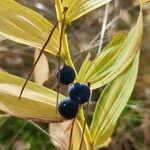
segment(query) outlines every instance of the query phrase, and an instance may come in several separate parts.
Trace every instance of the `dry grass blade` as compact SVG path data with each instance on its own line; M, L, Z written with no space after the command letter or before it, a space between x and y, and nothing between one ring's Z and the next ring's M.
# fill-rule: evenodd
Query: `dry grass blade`
M105 36L106 26L108 18L109 12L109 3L107 3L105 9L104 17L102 27L100 41L99 43L98 54L100 54L102 48L104 36Z

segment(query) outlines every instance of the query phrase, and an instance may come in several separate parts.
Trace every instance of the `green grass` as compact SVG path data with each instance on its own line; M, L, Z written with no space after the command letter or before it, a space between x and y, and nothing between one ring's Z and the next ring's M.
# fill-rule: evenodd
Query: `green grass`
M48 136L43 133L36 128L30 123L24 120L15 118L9 118L0 128L0 144L4 146L5 149L10 150L14 149L13 147L14 143L18 140L20 141L20 140L24 142L25 144L26 149L31 150L46 150L48 149L53 150L55 149L50 140ZM45 129L43 130L47 130L48 126L45 125L41 127Z

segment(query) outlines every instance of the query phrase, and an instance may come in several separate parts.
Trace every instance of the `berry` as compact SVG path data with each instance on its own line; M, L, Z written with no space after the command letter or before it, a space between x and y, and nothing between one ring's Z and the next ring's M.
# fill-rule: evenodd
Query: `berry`
M59 112L61 115L62 116L67 119L72 119L76 116L78 108L78 105L77 105L68 97L66 98L60 102L58 108Z
M75 72L72 67L69 66L69 65L65 65L60 69L59 73L60 77L59 76L60 83L65 84L63 85L67 85L73 82L75 78ZM57 79L58 77L58 72L57 74Z
M86 85L82 83L76 83L71 85L70 84L69 91L69 95L70 99L78 105L80 105L86 103L90 97L90 90L89 86Z

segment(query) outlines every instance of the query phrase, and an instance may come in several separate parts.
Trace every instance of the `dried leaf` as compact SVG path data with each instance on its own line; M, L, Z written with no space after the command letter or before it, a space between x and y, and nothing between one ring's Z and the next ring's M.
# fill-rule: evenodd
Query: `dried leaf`
M34 70L34 72L35 82L39 84L39 85L43 85L44 82L48 80L49 74L49 66L48 61L45 55L43 53L37 64ZM39 55L40 51L36 50L35 49L34 57L35 61Z

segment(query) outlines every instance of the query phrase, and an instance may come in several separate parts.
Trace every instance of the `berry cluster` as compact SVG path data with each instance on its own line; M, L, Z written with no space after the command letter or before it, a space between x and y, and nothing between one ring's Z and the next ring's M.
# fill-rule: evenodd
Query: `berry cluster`
M90 88L86 84L80 83L78 83L70 84L74 81L75 77L75 74L74 69L67 65L64 65L63 68L60 69L59 74L59 82L66 85L71 84L68 90L69 96L70 97L67 97L59 103L59 107L58 108L59 112L64 118L71 119L75 117L77 113L79 105L81 105L87 102L90 96ZM58 75L57 76L58 78Z

